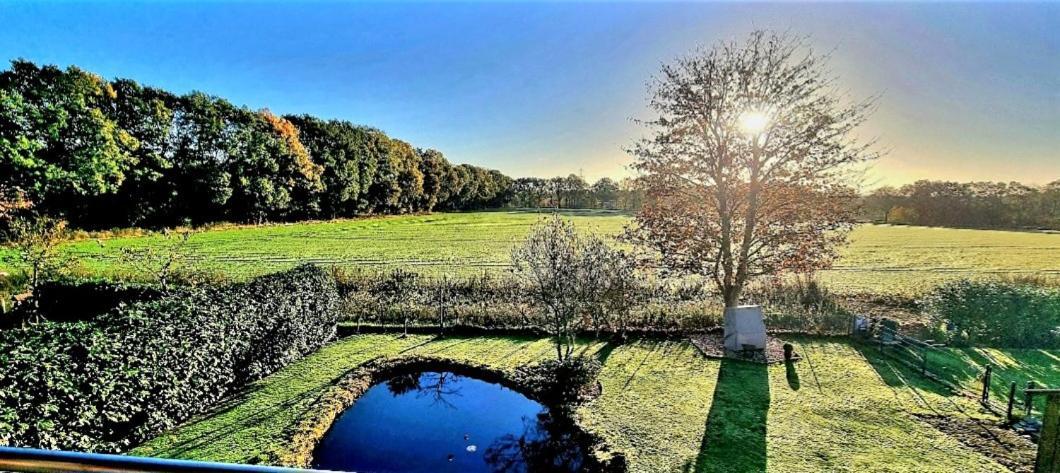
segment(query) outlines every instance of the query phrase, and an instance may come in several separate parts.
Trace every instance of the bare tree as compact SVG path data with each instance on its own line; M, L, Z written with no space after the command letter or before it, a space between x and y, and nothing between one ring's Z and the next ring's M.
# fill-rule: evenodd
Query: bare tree
M849 104L825 69L827 57L815 54L798 38L755 31L744 44L726 43L694 53L665 66L650 85L650 107L658 116L644 123L652 134L630 149L648 195L629 236L658 252L665 270L706 276L718 286L727 307L737 305L746 282L757 276L789 271L808 271L829 266L853 224L852 165L876 158L870 143L859 142L852 134L872 110L873 99Z
M420 296L417 290L417 283L419 279L419 274L398 268L390 272L380 284L378 291L386 303L385 310L391 313L395 311L400 312L403 322L403 332L402 337L407 337L410 313Z
M429 296L431 304L436 311L438 319L439 336L444 336L447 324L451 317L451 312L456 302L456 292L457 288L455 282L447 276L443 275L435 284L431 290Z
M556 344L557 357L560 361L570 358L574 350L575 336L579 326L579 313L582 293L579 286L577 266L581 244L572 224L555 215L543 220L534 226L524 242L512 250L511 259L515 273L525 286L526 293L541 313L545 328Z
M637 266L632 256L627 252L608 246L605 253L606 257L602 260L603 266L601 270L604 276L600 302L606 315L608 327L612 332L624 338L629 325L632 308L641 301L641 295L638 283Z
M26 267L30 292L35 291L43 279L54 276L66 266L68 262L58 250L59 245L64 241L67 231L67 225L65 221L45 216L25 216L15 218L10 222L8 239L10 245L15 248L21 261Z
M598 337L602 330L608 329L616 333L625 332L631 308L636 302L635 264L630 255L624 251L610 245L600 237L593 235L584 238L578 257L578 284L583 311Z
M134 248L121 248L121 261L135 267L140 271L150 274L159 284L163 291L168 291L172 276L176 273L187 269L189 255L187 251L188 244L194 232L187 230L175 232L171 231L163 232L163 244Z

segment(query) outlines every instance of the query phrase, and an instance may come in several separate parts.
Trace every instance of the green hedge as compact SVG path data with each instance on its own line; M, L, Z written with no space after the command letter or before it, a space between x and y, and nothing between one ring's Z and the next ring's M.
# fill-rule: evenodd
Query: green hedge
M231 286L182 290L160 298L122 306L89 322L46 322L0 333L0 445L99 451L121 451L201 413L245 385L317 349L335 336L339 299L332 276L317 267L307 266Z
M1060 289L1018 283L969 281L965 280L945 284L937 288L926 300L926 308L931 315L939 337L951 343L961 345L984 345L1009 348L1032 347L1042 348L1060 346Z

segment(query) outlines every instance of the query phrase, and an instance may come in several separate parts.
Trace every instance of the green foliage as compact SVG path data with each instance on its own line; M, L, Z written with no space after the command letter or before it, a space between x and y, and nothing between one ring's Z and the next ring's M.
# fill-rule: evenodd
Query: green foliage
M64 323L44 322L0 333L0 443L21 446L117 452L193 417L241 387L314 351L334 337L338 298L333 279L323 270L307 266L228 287L187 289L163 297L122 306L89 322Z
M122 78L110 82L76 68L39 67L27 61L14 61L9 70L0 72L0 186L23 189L42 211L54 216L62 215L78 227L99 228L133 225L166 226L227 220L245 222L345 217L369 213L404 213L429 211L436 207L461 210L501 206L510 198L511 179L498 172L468 165L452 166L438 150L423 151L376 130L340 121L324 121L307 115L279 117L266 110L253 111L200 92L179 96Z
M952 343L1000 347L1060 347L1060 289L996 282L957 281L939 286L926 300L925 304L942 337Z
M13 61L10 70L0 72L0 175L4 176L4 184L25 190L33 202L54 203L90 197L115 191L125 179L126 172L135 160L131 152L140 146L138 141L106 115L115 96L115 90L100 77L73 67L63 70L51 66L39 67L29 61Z

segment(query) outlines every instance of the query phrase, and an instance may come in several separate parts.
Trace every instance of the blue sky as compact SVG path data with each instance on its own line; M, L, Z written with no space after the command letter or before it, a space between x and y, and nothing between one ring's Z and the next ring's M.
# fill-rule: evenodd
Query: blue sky
M863 130L890 152L869 171L866 185L899 184L922 178L965 180L1017 180L1042 184L1060 176L1060 4L918 3L801 4L667 3L407 3L151 2L132 4L113 2L0 2L0 60L21 58L64 66L74 64L109 78L125 77L180 93L201 90L253 108L267 107L278 113L306 113L375 126L416 146L438 148L451 160L493 167L515 176L582 173L589 179L624 176L631 158L622 150L642 134L632 118L645 118L646 83L662 64L698 46L746 36L754 28L776 29L807 35L818 50L833 51L832 68L853 96L881 94L880 109Z

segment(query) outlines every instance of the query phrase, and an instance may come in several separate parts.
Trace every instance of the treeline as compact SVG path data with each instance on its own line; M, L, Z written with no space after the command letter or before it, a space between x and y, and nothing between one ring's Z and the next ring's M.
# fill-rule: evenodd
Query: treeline
M278 116L264 109L255 111L200 92L179 95L124 79L109 81L75 67L64 69L18 60L0 74L0 188L20 190L39 212L65 218L78 227L165 226L223 221L293 220L342 217L362 214L475 209L502 206L511 199L513 180L498 171L467 165L453 165L437 150L420 149L375 129L337 120L324 120L307 115Z
M591 185L580 176L573 174L566 177L542 178L518 178L513 183L511 204L518 207L539 207L638 210L642 204L645 195L635 179L628 178L618 181L606 177L600 179Z
M863 198L863 208L868 219L882 223L975 228L1017 228L1060 229L1060 179L1039 187L1017 183L991 182L975 182L965 183L923 180L899 187L882 187Z

